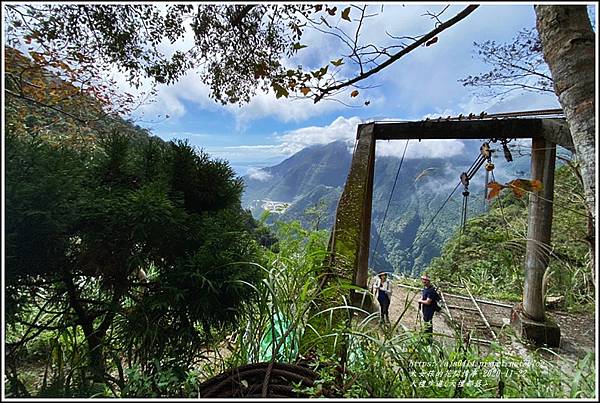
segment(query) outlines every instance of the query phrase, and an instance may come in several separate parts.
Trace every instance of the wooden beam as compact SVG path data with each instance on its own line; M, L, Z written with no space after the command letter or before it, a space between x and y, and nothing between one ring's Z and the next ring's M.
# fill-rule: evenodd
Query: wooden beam
M543 137L568 149L574 149L569 129L563 118L504 118L500 119L462 120L436 120L405 122L374 122L375 138L379 140L424 139L479 139L502 138L534 138Z

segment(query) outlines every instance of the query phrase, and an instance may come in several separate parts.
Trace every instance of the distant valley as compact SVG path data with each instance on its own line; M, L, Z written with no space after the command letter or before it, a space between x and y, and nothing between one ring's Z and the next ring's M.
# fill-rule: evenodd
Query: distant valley
M400 170L394 194L390 197L401 156L380 156L376 157L371 234L371 256L369 265L377 271L390 271L415 274L425 269L433 257L438 256L443 244L460 225L462 201L462 186L456 191L436 217L432 219L458 183L461 172L466 171L478 155L481 141L464 141L465 146L461 154L445 158L436 157L406 158ZM243 177L246 187L242 202L245 208L250 209L255 217L259 218L265 210L271 211L267 223L277 220L299 220L306 228L331 229L336 208L347 177L352 155L352 145L340 140L324 145L315 145L304 149L275 166L265 168ZM507 163L502 156L501 148L493 143L491 148L500 150L494 156L496 179L501 183L529 173L529 157L515 155L515 161ZM483 182L485 173L483 166L471 183L467 210L469 218L486 210ZM388 203L389 207L383 228L381 226Z

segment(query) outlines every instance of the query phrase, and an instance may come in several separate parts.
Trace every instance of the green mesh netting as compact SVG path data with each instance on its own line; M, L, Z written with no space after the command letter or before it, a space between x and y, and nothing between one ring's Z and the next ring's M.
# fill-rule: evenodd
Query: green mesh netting
M278 313L273 318L272 324L269 324L266 329L260 343L259 356L259 362L271 361L273 350L291 326L291 322ZM295 360L298 354L300 337L299 332L295 328L286 336L283 343L277 352L276 359L279 362L291 362ZM275 345L273 344L273 340L275 340Z

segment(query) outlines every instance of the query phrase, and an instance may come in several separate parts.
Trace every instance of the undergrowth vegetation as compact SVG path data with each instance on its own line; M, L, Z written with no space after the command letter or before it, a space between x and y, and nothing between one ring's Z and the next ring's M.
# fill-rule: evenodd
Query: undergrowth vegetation
M527 239L527 197L520 199L508 191L492 202L488 212L468 220L464 231L458 231L444 246L441 256L433 259L428 271L436 281L442 282L447 290L458 290L465 282L475 295L518 302L522 299L524 274L523 269ZM544 296L561 298L563 307L571 311L594 310L595 290L592 279L593 272L589 248L591 237L586 216L582 186L570 165L562 165L556 170L552 233L552 246L547 248L552 259L544 277Z
M151 372L136 364L122 368L124 384L94 383L86 390L78 390L77 396L160 397L199 397L201 382L226 370L249 363L269 361L274 357L277 362L302 363L316 370L320 377L311 388L297 388L308 396L360 398L381 397L409 398L486 397L593 397L595 385L594 359L591 354L576 363L546 361L540 354L533 352L527 357L510 353L497 343L485 349L460 337L446 339L438 335L431 346L425 342L420 332L405 328L399 320L388 326L379 325L378 316L346 305L322 309L317 302L328 233L324 231L311 232L294 223L277 223L275 231L278 242L276 248L265 250L261 263L246 262L263 272L262 280L254 284L238 279L240 284L253 290L257 298L248 302L236 325L215 334L213 339L202 344L193 367L182 369L169 364L169 359L150 359ZM82 359L85 350L81 331L66 330L61 332L45 331L30 343L28 351L44 358L48 366L45 370L43 388L36 390L29 383L23 366L18 368L16 377L9 378L7 386L13 396L24 396L13 383L16 378L34 396L64 395L73 381L77 359ZM351 326L346 328L333 320L335 310L354 313ZM344 342L348 353L344 371L339 356L335 353ZM111 372L121 371L113 359L107 370ZM113 345L114 352L118 352L119 345Z
M263 268L267 274L259 287L260 300L241 321L227 357L213 364L214 374L246 363L268 361L274 356L278 362L303 363L317 371L320 376L313 387L298 389L312 397L378 398L383 397L407 398L428 397L434 398L463 397L467 398L522 397L593 397L595 386L594 357L591 353L576 363L564 360L547 361L540 352L533 352L526 357L509 351L496 342L489 348L484 348L456 334L454 338L445 339L443 335L437 335L432 345L428 345L420 332L408 329L400 323L400 319L388 326L379 325L378 314L366 312L347 304L325 309L315 304L326 250L327 231L307 232L297 222L277 224L278 253L268 252L269 257ZM335 309L349 312L353 318L351 326L345 327L330 321ZM347 344L348 354L344 371L340 357L333 353L343 343ZM512 332L508 326L502 332Z

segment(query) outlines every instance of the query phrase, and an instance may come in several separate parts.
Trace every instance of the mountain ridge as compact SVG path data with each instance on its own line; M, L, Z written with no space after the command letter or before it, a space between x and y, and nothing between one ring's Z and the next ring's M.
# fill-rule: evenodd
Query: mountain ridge
M439 255L443 243L452 235L459 225L462 212L462 187L456 187L461 173L469 168L478 155L481 142L472 140L464 142L465 146L462 153L444 158L439 157L405 158L399 172L400 158L393 156L376 155L372 211L370 267L377 271L391 271L409 274L418 272L426 268L432 258ZM277 165L261 169L261 179L247 175L242 178L247 186L242 201L245 208L249 208L256 218L262 214L264 201L272 201L287 204L286 208L271 213L268 222L298 220L307 228L314 228L317 222L320 229L332 227L337 204L347 178L352 156L351 144L339 140L323 145L313 145L302 150ZM471 195L468 206L468 217L482 213L484 209L483 167L470 184ZM509 172L528 170L521 162L511 165ZM396 174L398 178L394 193L390 196ZM454 188L453 197L446 200ZM388 203L389 209L383 222ZM496 157L497 165L502 165ZM443 204L445 209L438 211Z

